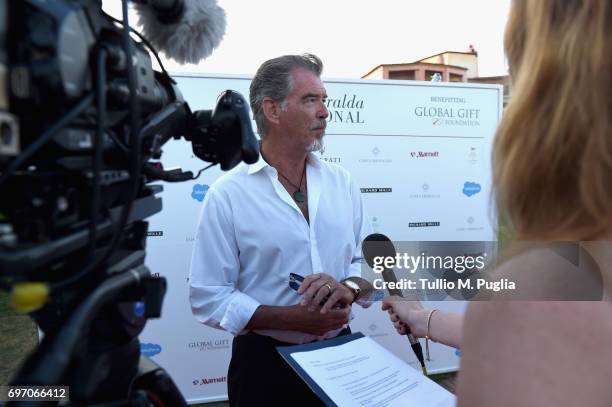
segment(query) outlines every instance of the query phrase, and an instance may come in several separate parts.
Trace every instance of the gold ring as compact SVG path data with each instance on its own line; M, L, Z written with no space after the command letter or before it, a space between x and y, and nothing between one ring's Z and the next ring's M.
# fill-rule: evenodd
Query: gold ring
M330 293L333 292L332 286L329 283L329 282L326 283L322 286L324 286L328 288Z

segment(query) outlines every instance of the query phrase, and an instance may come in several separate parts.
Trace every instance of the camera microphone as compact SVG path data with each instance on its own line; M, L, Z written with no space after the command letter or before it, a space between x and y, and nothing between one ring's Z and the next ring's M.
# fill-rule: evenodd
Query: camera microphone
M196 63L209 56L220 43L224 35L226 23L224 10L217 4L216 0L141 0L133 4L139 16L138 24L142 27L142 33L151 43L155 48L161 51L169 58L181 63Z

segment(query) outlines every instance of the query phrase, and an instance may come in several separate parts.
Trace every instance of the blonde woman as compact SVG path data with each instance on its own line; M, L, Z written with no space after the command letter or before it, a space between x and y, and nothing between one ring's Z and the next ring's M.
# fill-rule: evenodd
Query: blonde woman
M534 299L575 298L562 295L600 284L602 301L529 301L471 302L464 318L450 332L459 336L462 358L457 391L459 406L612 406L612 304L608 301L612 271L612 132L612 2L608 0L513 0L505 35L505 45L513 86L511 99L497 132L494 149L494 185L498 207L513 227L515 239L525 241L589 241L580 245L582 253L593 264L570 281L565 281L567 265L555 250L543 248L529 250L505 262L496 270L497 276L529 283L530 292L524 297ZM410 314L421 322L429 313L412 304L389 301L385 305L400 332L404 323L416 323L400 317ZM448 334L449 324L438 318Z

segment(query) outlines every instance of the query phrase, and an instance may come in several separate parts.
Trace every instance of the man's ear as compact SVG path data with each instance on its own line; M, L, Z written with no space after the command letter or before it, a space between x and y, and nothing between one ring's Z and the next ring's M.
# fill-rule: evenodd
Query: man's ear
M281 103L275 101L269 97L265 97L263 100L263 109L264 115L268 121L275 124L279 124L279 118L281 110Z

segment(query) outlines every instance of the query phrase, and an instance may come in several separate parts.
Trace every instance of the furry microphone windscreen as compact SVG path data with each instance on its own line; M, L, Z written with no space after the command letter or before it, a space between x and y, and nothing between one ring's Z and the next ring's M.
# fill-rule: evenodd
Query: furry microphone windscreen
M155 13L150 6L137 3L133 4L139 16L138 24L142 27L142 33L158 51L162 52L169 58L181 63L196 63L209 56L220 43L224 35L226 23L224 10L217 4L216 0L184 0L184 6L183 12L178 22L170 24L160 22L157 18Z

